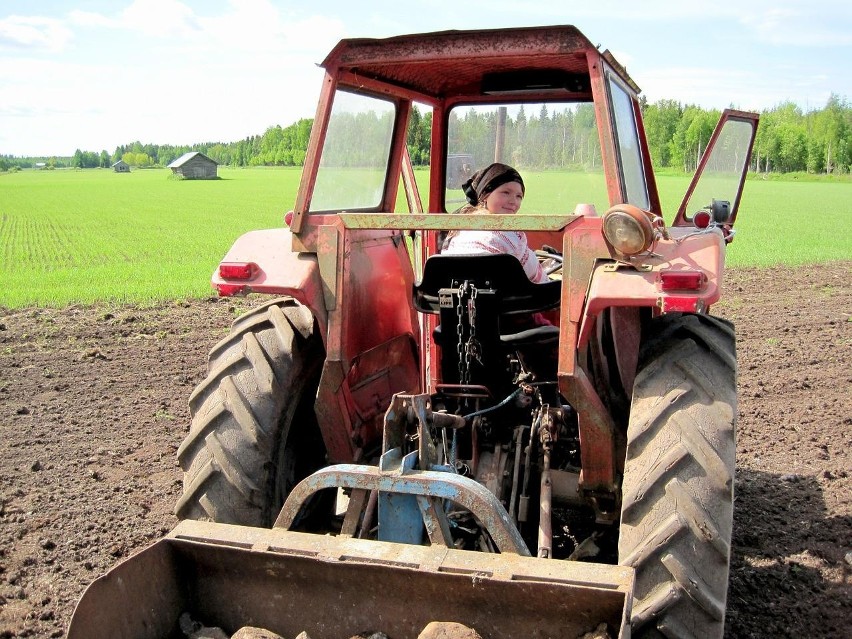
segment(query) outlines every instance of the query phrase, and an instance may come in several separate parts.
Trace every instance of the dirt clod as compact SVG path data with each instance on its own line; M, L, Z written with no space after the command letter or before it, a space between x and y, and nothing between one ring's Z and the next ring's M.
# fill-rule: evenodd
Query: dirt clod
M593 631L584 634L578 639L611 639L611 636L605 623L602 623Z
M255 627L245 626L232 635L231 639L285 639L282 636L266 629Z
M250 300L199 300L148 307L106 305L68 309L0 310L3 344L0 350L0 536L0 637L62 637L78 600L88 584L122 559L150 545L178 523L171 511L182 487L175 454L189 427L187 398L205 374L207 351L224 336L231 321L242 310L268 299ZM815 267L730 270L726 275L722 301L712 311L736 323L738 340L739 410L735 517L725 639L815 636L849 636L852 602L850 530L852 526L852 398L852 261Z
M418 636L418 639L482 639L481 635L472 628L456 622L445 622L435 621L429 623Z

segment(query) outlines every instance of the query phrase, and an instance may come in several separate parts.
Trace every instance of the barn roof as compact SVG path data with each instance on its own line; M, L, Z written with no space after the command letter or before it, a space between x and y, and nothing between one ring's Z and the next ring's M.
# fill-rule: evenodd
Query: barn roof
M190 160L198 156L210 162L218 165L218 162L210 158L204 154L197 151L188 152L178 158L169 164L167 168L176 168L180 167Z

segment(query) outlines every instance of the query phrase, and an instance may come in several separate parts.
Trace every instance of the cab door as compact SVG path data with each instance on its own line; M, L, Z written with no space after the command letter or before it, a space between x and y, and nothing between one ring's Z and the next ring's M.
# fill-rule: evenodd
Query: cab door
M705 226L704 221L730 227L734 224L751 155L759 118L758 114L728 109L724 111L710 139L675 218L672 226Z

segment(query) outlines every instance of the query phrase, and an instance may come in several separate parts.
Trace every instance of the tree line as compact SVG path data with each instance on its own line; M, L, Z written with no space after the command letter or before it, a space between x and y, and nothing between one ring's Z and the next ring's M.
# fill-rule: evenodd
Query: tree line
M762 112L751 159L751 171L784 173L793 172L849 174L852 169L852 107L846 100L832 94L824 108L804 113L795 103L787 102ZM655 166L693 171L720 115L720 111L707 111L694 106L683 106L672 100L663 100L652 104L643 104L643 118L651 156Z
M528 114L522 105L514 115L506 114L503 125L503 156L509 163L526 168L549 169L562 169L581 168L587 170L595 170L601 166L601 156L594 105L584 102L571 108L542 104L538 113ZM462 109L460 113L452 112L448 128L450 148L480 158L494 157L495 132L498 128L498 112L491 110L485 112Z
M779 173L796 172L849 174L852 169L852 106L844 99L832 94L824 108L805 113L791 101L762 112L750 167L753 172ZM18 168L108 168L120 159L135 167L164 167L188 151L200 151L223 165L239 167L254 166L301 166L304 162L312 124L312 119L302 119L288 127L272 126L261 135L252 136L236 142L211 142L187 146L143 144L138 141L117 147L113 153L76 150L71 157L22 158L0 154L0 171ZM592 105L582 105L574 111L549 111L545 105L539 113L526 114L523 109L506 121L507 149L512 162L528 166L527 158L546 158L544 168L599 165L594 114ZM667 99L648 104L643 98L641 105L645 130L653 163L657 167L690 172L694 170L721 113ZM432 113L415 107L412 112L407 141L412 162L419 166L428 165ZM477 133L484 126L492 126L488 116L472 112L456 117L451 127L458 139L453 141L456 148L465 148L465 140L483 139ZM386 128L387 123L376 116L376 126ZM472 148L467 151L477 155L477 149Z

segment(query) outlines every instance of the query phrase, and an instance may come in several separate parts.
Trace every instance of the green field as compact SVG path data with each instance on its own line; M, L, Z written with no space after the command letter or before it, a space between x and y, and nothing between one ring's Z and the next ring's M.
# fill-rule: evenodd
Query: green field
M171 179L168 170L139 170L123 175L106 170L28 171L0 175L0 241L1 307L51 306L102 301L146 303L211 295L210 275L235 238L249 230L282 226L283 214L294 204L300 173L300 169L219 169L221 179L212 181L181 181ZM736 241L728 248L728 266L793 265L852 259L852 182L765 181L753 178L747 182L743 204L738 214ZM684 176L662 176L657 178L666 219L670 220L689 182ZM547 192L534 186L555 179L555 173L525 175L530 194ZM538 208L548 203L535 202Z
M172 180L168 170L138 170L124 175L105 170L22 172L0 176L0 272L4 273L0 306L15 307L33 305L61 306L70 302L88 303L103 300L142 302L212 295L209 276L236 237L248 230L283 226L283 215L293 204L300 174L298 169L221 170L220 180L204 181Z

